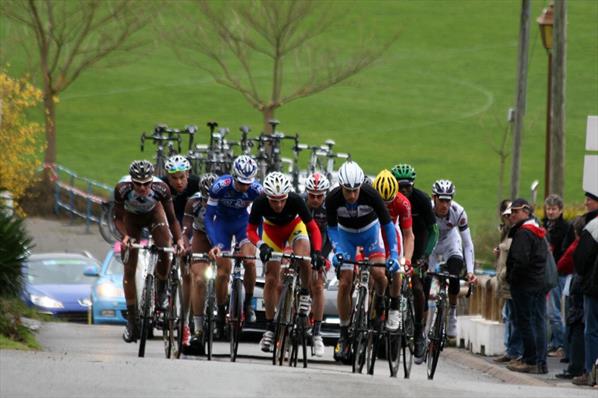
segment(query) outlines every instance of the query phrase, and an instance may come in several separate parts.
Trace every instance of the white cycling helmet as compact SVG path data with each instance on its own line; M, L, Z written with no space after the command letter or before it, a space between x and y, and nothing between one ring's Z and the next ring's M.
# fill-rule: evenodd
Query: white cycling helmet
M432 190L433 194L440 199L446 199L451 200L454 195L456 190L454 184L449 180L445 179L441 179L436 181L433 185Z
M324 193L328 191L330 187L330 182L327 177L323 174L319 172L315 172L309 176L305 182L305 187L307 192L314 193Z
M191 169L191 164L184 156L176 154L168 158L165 164L165 170L170 174L183 171L187 171Z
M356 162L350 161L346 161L340 168L338 172L339 184L344 187L352 190L360 187L364 180L365 176L362 169Z
M245 155L241 155L234 160L231 173L235 179L239 182L243 184L250 184L254 182L258 167L254 159L249 156Z
M273 199L285 199L288 195L291 190L291 182L287 176L279 172L271 172L265 177L263 184L264 191L267 197Z

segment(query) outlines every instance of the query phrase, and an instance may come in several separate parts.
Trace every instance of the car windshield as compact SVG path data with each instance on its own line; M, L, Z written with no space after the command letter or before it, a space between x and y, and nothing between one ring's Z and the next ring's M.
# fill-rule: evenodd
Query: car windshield
M97 265L92 261L87 261L83 259L59 258L47 259L28 261L27 279L32 284L91 284L96 278L85 276L83 273L87 267Z
M123 275L124 273L124 267L119 254L115 254L111 259L106 271L107 276L108 275Z

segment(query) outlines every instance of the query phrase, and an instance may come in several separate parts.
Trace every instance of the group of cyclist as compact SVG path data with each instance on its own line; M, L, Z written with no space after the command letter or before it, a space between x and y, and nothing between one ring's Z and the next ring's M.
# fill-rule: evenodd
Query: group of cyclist
M399 305L401 278L392 275L407 273L412 277L415 313L415 363L421 363L425 353L424 331L430 282L424 272L444 262L450 273L460 274L465 267L470 283L476 281L473 273L474 253L465 210L454 201L455 187L449 180L438 180L433 184L432 199L414 186L416 174L411 165L401 164L380 172L372 182L356 162L346 161L338 171L338 186L334 187L324 174L316 172L307 177L303 194L294 192L289 177L277 171L267 174L261 184L256 178L258 166L250 156L242 155L234 159L230 175L205 174L201 178L190 174L191 165L184 156L176 155L166 161L167 176L155 178L152 165L147 159L131 162L128 175L115 186L115 226L122 236L123 248L131 241L141 239L141 228L148 227L155 245L162 246L176 245L177 255L188 253L207 253L217 263L216 288L217 316L216 329L221 336L224 331L231 260L219 255L233 248L233 241L243 257L259 256L265 271L264 301L266 329L260 342L261 351L269 352L273 349L275 325L274 321L279 295L281 264L274 252L292 251L296 255L310 257L311 261L300 261L299 311L313 320L312 341L315 356L324 355L324 344L320 331L323 317L325 274L333 263L339 281L337 304L340 321L340 337L334 351L335 359L347 362L351 354L349 342L354 266L348 262L362 256L372 264L385 264L370 269L376 306L382 306L387 290L390 297L385 327L392 331L398 329L400 320ZM205 273L208 263L204 260L193 261L183 277L183 306L191 310L194 333L192 337L185 318L183 332L183 345L189 345L201 340L204 329ZM135 273L137 264L137 250L129 250L130 254L125 258L124 287L128 317L123 339L133 343L138 337ZM244 260L244 312L246 322L255 322L253 292L256 279L256 261ZM165 305L168 256L161 254L156 270L158 308ZM458 282L451 282L448 336L456 336L456 313Z

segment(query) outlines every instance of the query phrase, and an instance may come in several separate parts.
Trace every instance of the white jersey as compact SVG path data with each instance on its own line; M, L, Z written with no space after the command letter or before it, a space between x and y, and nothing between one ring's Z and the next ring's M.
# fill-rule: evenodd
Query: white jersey
M437 264L445 261L452 256L458 256L464 259L467 268L467 272L473 272L474 266L474 248L469 228L467 215L463 207L455 201L452 201L448 213L445 217L436 216L436 221L439 231L439 235L438 242L430 258L429 264L431 269L434 269ZM432 206L434 209L434 202Z

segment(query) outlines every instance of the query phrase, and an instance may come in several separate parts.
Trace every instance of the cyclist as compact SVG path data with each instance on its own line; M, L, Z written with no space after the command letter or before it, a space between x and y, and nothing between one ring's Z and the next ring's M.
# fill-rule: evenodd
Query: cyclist
M399 164L392 167L391 171L399 184L399 191L410 200L412 216L412 228L415 239L413 249L412 262L414 270L412 277L412 289L414 297L415 323L414 327L415 343L415 364L421 364L425 358L425 341L424 330L427 308L427 301L424 292L423 274L427 269L426 263L428 258L435 246L438 238L438 227L436 223L436 218L432 209L432 203L430 197L424 192L415 187L416 170L409 164Z
M267 329L262 338L260 344L262 351L267 352L271 350L273 342L275 325L273 321L279 294L278 290L280 278L280 261L271 261L271 255L273 251L282 252L288 243L296 255L312 257L312 264L319 269L324 262L321 256L321 239L320 232L303 199L297 194L291 191L291 183L288 177L279 172L271 172L266 177L263 184L264 194L255 201L252 207L247 228L247 234L249 238L259 249L261 261L265 264L266 277L263 295L266 315ZM300 267L300 287L299 310L301 314L308 315L310 310L309 285L311 268L309 262L302 261ZM258 234L258 227L263 223L263 232L261 238Z
M346 362L350 359L350 348L348 342L348 331L351 313L351 295L354 267L348 264L340 264L340 259L354 259L358 245L363 247L365 255L371 263L385 264L385 243L381 237L381 224L386 237L386 246L391 254L386 262L387 269L393 273L400 270L397 247L396 232L388 211L382 199L376 190L370 184L364 184L364 173L357 163L348 160L338 170L339 186L331 191L326 198L326 210L328 226L328 234L337 255L333 259L339 275L339 288L337 296L337 303L340 320L340 337L335 348L334 359ZM387 285L387 281L384 271L379 268L371 268L371 273L377 298L375 303L383 304L383 296ZM382 313L380 306L376 313Z
M311 282L311 296L313 301L312 310L314 324L312 332L314 350L316 357L323 357L325 348L322 337L320 333L324 310L324 292L325 274L329 268L330 264L327 259L332 249L332 245L326 231L327 231L326 209L324 203L325 197L330 187L330 183L327 177L323 174L319 172L315 172L308 177L305 183L305 192L303 197L310 212L317 224L321 234L322 246L321 255L325 260L326 266L318 270L312 275Z
M444 260L449 274L460 275L466 265L468 283L474 283L476 279L474 272L474 248L468 224L467 215L463 207L453 200L455 193L455 186L450 180L440 179L435 182L432 187L433 207L439 230L439 238L438 243L430 256L429 269L435 270L437 265ZM458 280L451 279L449 283L449 302L450 306L447 333L448 337L456 337L457 331L456 307L458 295L460 288Z
M233 236L240 249L241 256L253 256L256 250L247 238L246 229L248 218L248 207L263 191L261 184L254 179L257 173L257 164L252 158L246 155L242 155L233 160L231 174L219 177L210 188L207 208L204 219L207 235L212 246L209 253L217 262L217 274L215 286L218 311L217 322L218 335L222 339L226 312L228 286L232 264L230 259L219 257L220 251L230 251ZM245 290L244 307L246 318L249 322L255 322L255 313L252 306L253 292L256 278L255 261L248 260L244 262L244 286Z
M132 162L129 168L130 181L120 181L115 187L114 193L115 203L115 225L122 237L122 247L126 248L130 241L140 241L142 228L148 228L156 245L163 247L169 246L171 242L170 232L174 238L178 252L184 251L184 242L181 236L181 230L175 216L170 190L164 182L153 179L154 167L148 160L137 160ZM127 324L122 338L128 343L136 341L139 333L137 322L137 300L135 276L137 264L138 249L130 249L128 258L124 262L124 268L123 285L127 307ZM167 254L161 251L155 272L156 276L158 305L164 307L164 302L166 298L166 281L169 267ZM122 250L123 256L126 250Z
M184 234L187 248L190 244L193 253L205 253L209 251L211 246L206 234L204 220L207 204L208 192L213 183L218 177L212 173L207 173L200 178L200 191L195 194L188 199L185 209L183 223L185 231L191 232L191 240L189 240L189 233ZM193 316L194 333L189 344L193 347L203 348L203 334L205 291L206 285L205 274L208 263L204 261L194 261L191 265L191 276L192 280L191 287L191 312Z
M373 186L379 193L386 205L396 229L397 240L399 243L399 253L405 266L405 271L410 272L411 268L411 262L414 245L414 236L412 228L411 207L409 200L399 192L399 185L393 174L386 169L381 171L373 181ZM399 298L401 286L401 278L394 278L390 287L390 306L386 323L386 328L392 331L398 330L400 320L399 305ZM387 257L391 254L387 251Z
M197 192L199 191L199 179L196 175L190 174L191 166L190 162L183 156L178 154L169 157L165 163L165 169L167 174L161 178L169 187L172 197L175 214L178 221L181 227L185 241L186 249L190 248L188 237L192 232L191 229L185 230L183 223L185 208L188 199ZM189 308L189 304L191 285L189 272L182 272L183 292L183 303L184 308ZM190 342L190 334L186 318L183 330L183 345L188 346Z

